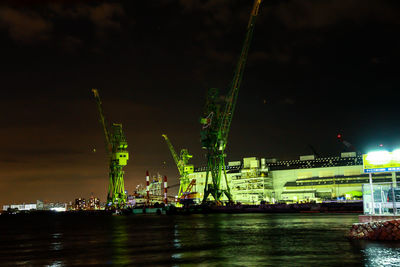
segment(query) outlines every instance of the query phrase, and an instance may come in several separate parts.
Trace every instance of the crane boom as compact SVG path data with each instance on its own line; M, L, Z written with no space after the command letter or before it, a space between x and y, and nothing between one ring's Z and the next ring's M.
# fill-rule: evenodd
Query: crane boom
M110 155L112 152L112 146L110 140L110 135L108 130L103 112L102 105L99 94L97 89L92 89L97 105L97 106L99 113L99 120L102 126L105 138L106 146L106 150Z
M170 151L172 155L176 165L177 165L180 175L183 175L183 168L178 155L175 150L172 144L167 136L168 135L162 134L162 136L165 140Z
M239 58L234 76L232 80L230 90L228 95L224 113L223 112L223 117L221 122L219 131L221 134L220 138L225 148L227 141L231 123L237 100L239 90L243 76L244 71L248 55L250 45L254 30L256 20L261 2L261 0L255 0L247 28L247 32L240 56Z

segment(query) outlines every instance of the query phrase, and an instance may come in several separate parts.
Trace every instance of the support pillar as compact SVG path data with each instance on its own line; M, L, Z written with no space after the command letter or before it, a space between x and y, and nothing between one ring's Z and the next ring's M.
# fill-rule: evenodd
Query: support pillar
M396 172L392 172L392 183L393 187L397 187Z
M372 174L373 173L369 173L370 191L371 189L371 197L372 213L370 214L374 215L375 213L374 197L373 190Z

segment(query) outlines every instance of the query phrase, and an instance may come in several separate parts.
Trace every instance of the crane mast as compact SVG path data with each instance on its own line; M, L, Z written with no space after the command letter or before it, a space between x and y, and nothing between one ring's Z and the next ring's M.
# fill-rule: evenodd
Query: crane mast
M105 137L107 154L109 159L109 184L107 198L107 208L110 209L116 208L117 209L126 205L126 198L123 175L124 175L123 167L127 165L127 161L129 158L129 154L127 150L127 141L122 129L122 124L113 123L110 130L108 129L103 112L101 100L97 89L92 89L97 105L100 117L99 120L102 126Z
M225 158L226 156L224 152L226 147L231 123L236 105L238 94L242 79L248 55L250 45L254 30L256 20L261 2L261 0L255 0L251 13L244 42L232 82L231 82L229 91L223 102L221 100L218 89L214 88L208 89L207 98L204 114L200 121L203 126L201 132L201 138L202 148L207 150L207 167L206 180L203 199L203 203L207 201L208 196L211 194L216 202L220 202L223 194L225 194L231 203L232 199L226 173L225 164ZM227 189L221 189L221 178L223 172ZM207 183L210 175L212 180L211 184Z
M175 164L177 165L178 171L180 175L180 186L178 194L179 199L187 187L188 188L189 183L189 179L188 174L193 173L193 165L188 164L189 160L193 157L189 154L187 149L181 149L179 157L175 150L167 135L163 134L162 135L162 136L165 140L174 160Z

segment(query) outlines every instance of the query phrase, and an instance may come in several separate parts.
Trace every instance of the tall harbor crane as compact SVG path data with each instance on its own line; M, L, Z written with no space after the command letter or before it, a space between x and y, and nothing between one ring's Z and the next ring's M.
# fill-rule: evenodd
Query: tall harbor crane
M189 161L193 156L189 154L187 149L181 149L179 157L175 150L167 135L163 134L162 135L162 136L165 140L174 160L174 161L177 166L180 176L180 185L178 194L178 198L180 198L182 194L188 186L190 184L188 174L193 173L194 169L194 165L188 164Z
M225 164L225 149L227 144L228 136L237 100L239 90L242 79L256 20L261 2L261 0L255 0L252 9L245 39L235 72L233 79L230 85L230 90L224 100L221 100L218 89L214 88L209 89L207 93L207 98L203 116L199 121L202 125L201 136L201 140L202 148L207 150L207 166L205 187L204 192L203 203L207 201L208 196L211 194L215 201L219 203L224 193L230 202L232 201L229 185L227 179ZM225 177L226 189L221 188L221 177L223 173ZM211 173L212 183L208 184L208 180Z
M103 112L101 100L97 89L92 89L92 91L96 100L99 113L99 120L103 129L105 140L107 155L109 159L109 184L107 198L107 208L110 209L115 208L117 209L125 206L127 198L125 192L123 175L124 175L123 167L126 166L129 156L127 149L128 144L122 129L122 124L113 123L110 131L107 125Z

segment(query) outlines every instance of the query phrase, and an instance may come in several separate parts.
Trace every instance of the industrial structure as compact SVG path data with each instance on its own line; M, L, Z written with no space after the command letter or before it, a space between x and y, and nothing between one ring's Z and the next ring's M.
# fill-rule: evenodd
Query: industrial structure
M122 129L122 124L117 124L113 123L110 131L108 127L103 113L102 106L98 91L96 89L92 89L94 96L96 100L100 118L99 119L102 126L105 138L106 149L109 160L109 184L107 198L107 208L120 208L125 206L127 199L124 187L124 180L123 176L124 174L123 167L126 166L129 156L127 149L128 144Z
M182 198L181 197L183 193L189 191L187 190L192 181L188 179L190 178L187 176L194 171L194 167L192 164L188 164L190 159L194 156L189 154L187 149L181 149L179 157L175 150L167 135L163 134L162 137L164 138L171 153L178 170L180 176L179 181L179 185L178 198Z
M255 158L244 158L243 161L236 161L228 162L226 167L227 179L231 186L231 199L224 197L220 200L227 202L230 200L244 204L275 203L318 202L333 200L356 200L361 198L362 192L362 184L368 183L369 178L367 173L363 173L363 163L362 156L354 152L343 152L340 156L328 157L317 157L314 155L309 155L301 156L297 159L289 160L268 159L264 158L259 159ZM197 183L197 190L205 189L207 180L207 166L194 169L194 173L189 175L189 179L196 179ZM374 183L391 182L394 180L400 181L400 173L377 173L372 176Z
M238 94L244 71L250 45L261 0L255 0L248 25L245 39L235 72L233 79L230 85L230 89L224 100L221 100L218 89L214 88L209 89L207 93L207 98L203 116L200 121L202 125L201 136L201 144L203 149L206 149L207 160L206 175L204 190L203 202L207 201L209 194L213 197L214 201L218 203L222 198L224 194L230 202L232 199L225 166L225 151L231 124L237 100ZM225 186L222 186L221 181L225 176ZM211 176L211 183L208 182L210 174Z
M174 201L174 197L167 196L168 186L167 177L163 176L158 173L150 178L150 175L148 171L146 171L146 187L141 184L137 185L134 193L132 196L131 206L152 206L156 204L160 204L163 203L167 204Z

